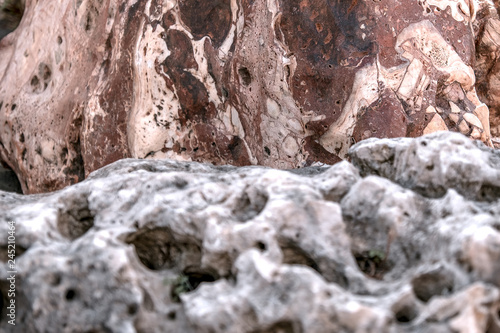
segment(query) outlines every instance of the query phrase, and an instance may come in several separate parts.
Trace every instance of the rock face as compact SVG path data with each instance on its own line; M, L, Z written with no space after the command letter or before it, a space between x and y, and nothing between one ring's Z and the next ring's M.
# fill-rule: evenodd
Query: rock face
M16 175L15 174L12 170L10 170L3 168L0 164L0 190L4 191L22 193L22 190L19 182Z
M495 1L496 7L491 4L481 7L477 14L478 19L473 26L476 37L476 60L475 71L477 79L477 83L478 93L481 99L489 105L491 112L491 133L495 136L500 136L500 22L499 15L500 9L499 2Z
M8 324L4 306L0 319L0 331L5 332L384 332L498 332L500 328L500 153L459 135L443 131L416 139L373 139L359 143L350 149L353 164L344 161L333 166L319 166L289 171L257 167L217 167L193 162L157 161L124 159L94 172L85 181L51 194L24 196L0 191L0 235L7 235L9 221L15 222L16 242L16 287L17 323L15 328ZM2 237L1 243L0 288L3 304L8 302L7 237Z
M166 158L242 166L256 164L280 168L302 167L317 162L333 163L343 159L352 143L371 137L413 137L449 128L490 144L489 108L476 95L476 70L482 100L498 106L498 14L493 0L429 0L417 1L377 0L330 1L308 0L218 0L201 2L192 0L79 0L43 1L27 0L25 14L17 30L0 41L0 125L0 156L18 175L25 193L47 192L83 180L90 172L121 158Z

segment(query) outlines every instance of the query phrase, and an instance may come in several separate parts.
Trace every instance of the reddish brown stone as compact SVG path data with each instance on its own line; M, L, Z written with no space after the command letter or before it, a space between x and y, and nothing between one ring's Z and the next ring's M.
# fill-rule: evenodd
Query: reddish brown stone
M317 162L334 163L344 157L352 143L368 137L416 136L441 129L460 131L491 145L487 103L491 108L492 131L500 134L500 82L498 1L466 1L426 0L412 2L353 0L296 0L138 1L133 4L115 0L63 1L56 2L28 2L23 20L17 30L0 41L0 108L0 159L16 171L26 193L51 191L79 181L96 169L123 157L176 159L239 165L258 164L281 168L297 168Z

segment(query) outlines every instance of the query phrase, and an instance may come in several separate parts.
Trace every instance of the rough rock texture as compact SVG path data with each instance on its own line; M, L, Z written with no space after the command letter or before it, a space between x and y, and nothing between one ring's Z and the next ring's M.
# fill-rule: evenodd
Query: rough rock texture
M8 221L16 221L17 257L17 326L7 325L5 312L0 315L0 331L5 332L306 332L462 332L500 332L500 153L457 134L442 132L415 139L373 139L359 143L350 150L354 165L344 161L333 166L319 166L289 171L257 167L217 167L193 162L157 161L125 159L94 172L85 181L50 194L24 196L0 191L0 235L7 235ZM1 243L0 288L3 304L7 301L7 237L2 237Z
M433 0L411 1L387 0L320 0L147 0L79 0L43 1L27 0L25 14L18 29L0 41L0 156L18 175L25 193L47 192L83 180L90 172L121 158L165 158L237 165L257 164L281 168L296 168L319 162L332 163L344 158L353 143L369 137L417 136L443 129L452 129L490 144L489 109L476 95L474 62L481 63L477 70L483 98L498 106L497 80L498 33L494 2L490 0Z
M499 15L500 11L500 3L498 0L491 4L482 6L475 16L479 17L473 25L476 38L476 63L474 67L477 79L477 83L478 93L481 99L489 105L491 112L491 133L495 136L500 136L500 19ZM500 145L500 139L496 142Z

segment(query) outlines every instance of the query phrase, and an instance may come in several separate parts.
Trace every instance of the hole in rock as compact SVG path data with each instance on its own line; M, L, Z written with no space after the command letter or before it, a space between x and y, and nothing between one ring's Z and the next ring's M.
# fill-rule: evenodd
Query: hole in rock
M172 299L176 302L180 302L180 296L181 294L193 291L198 288L201 283L206 282L215 282L218 278L217 274L206 270L192 269L187 269L174 280L170 281L171 287L171 295Z
M73 289L69 289L66 291L65 298L66 300L70 301L76 298L77 296L77 294L75 290Z
M129 304L127 308L127 311L129 315L133 315L136 314L139 308L139 306L138 305L134 303L135 304Z
M134 246L139 259L146 267L152 270L158 270L168 268L176 268L183 270L185 267L198 265L201 260L201 251L200 246L196 243L194 239L176 239L169 228L163 227L148 229L147 227L141 229L136 232L131 234L126 238L126 242Z
M84 28L86 32L89 32L92 28L92 18L90 13L88 13L86 19L85 23L85 27Z
M15 30L18 26L23 16L25 8L25 1L18 1L2 1L0 7L0 17L2 17L1 27L0 32L0 40L11 32Z
M353 254L360 270L368 276L375 279L381 280L388 271L392 268L389 261L387 259L385 252L376 250L372 250L370 251L364 251L360 253L355 253Z
M39 84L40 82L38 76L34 75L36 76L33 76L30 82L30 85L34 88L36 88Z
M172 310L173 311L171 311L167 314L167 318L170 320L175 320L176 318L176 312Z
M246 86L250 85L252 80L251 75L249 71L246 67L241 67L243 68L238 69L238 71L242 84Z
M274 324L268 328L256 331L252 331L251 333L301 333L304 331L303 330L299 322L296 323L291 321L281 321Z
M47 275L45 279L47 283L53 286L57 286L61 284L62 279L61 275L58 273L51 273Z
M267 194L258 191L254 188L250 188L243 192L240 197L238 197L234 206L232 210L233 215L237 220L241 222L245 222L259 215L264 209L267 203L268 199Z
M41 70L40 70L42 74L44 81L50 80L52 74L51 71L50 67L49 67L45 64L41 64Z
M488 202L496 201L500 196L500 187L488 185L483 184L480 189L479 192L478 196L478 200L483 201L490 201Z
M266 244L260 241L256 242L255 246L262 251L266 251L267 248Z
M406 304L397 309L394 314L397 321L401 323L408 323L415 319L418 315L418 313L415 307L411 305L407 304Z
M59 232L65 237L73 240L80 237L84 234L91 228L94 226L94 213L89 209L87 197L79 193L74 193L67 196L60 200L60 203L64 206L58 210L58 220L57 224Z
M278 242L283 254L283 263L291 265L302 265L310 267L316 271L321 274L319 267L315 260L293 240L283 238L279 238Z
M8 168L4 168L0 162L0 190L22 194L22 189L21 184L15 172L12 170ZM2 259L0 256L0 260Z
M453 291L454 287L453 273L444 268L440 268L431 272L425 273L415 277L412 281L413 292L417 298L424 302L428 302L433 296L438 295L445 295L449 294Z

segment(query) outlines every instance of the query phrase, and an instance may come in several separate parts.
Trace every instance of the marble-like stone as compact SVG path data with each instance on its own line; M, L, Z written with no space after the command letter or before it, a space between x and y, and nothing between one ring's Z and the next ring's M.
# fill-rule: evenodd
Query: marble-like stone
M8 324L4 305L0 319L0 332L159 332L311 332L496 332L500 330L500 203L498 187L499 152L455 133L441 132L414 139L370 139L354 146L350 151L353 161L291 170L280 170L257 166L247 167L216 166L191 162L128 159L120 160L94 172L83 182L49 194L23 195L0 191L0 235L7 235L15 221L16 253L16 327ZM8 238L0 237L0 301L8 303L9 274Z
M236 165L261 165L284 169L307 166L317 162L333 164L346 157L350 145L371 137L413 137L441 130L460 131L491 146L488 102L496 111L496 65L497 53L496 7L492 0L430 0L403 2L391 0L318 1L278 0L232 1L158 0L144 1L128 0L40 1L26 0L26 10L18 28L0 41L0 124L0 158L16 172L26 194L52 191L81 181L93 171L122 158L170 159ZM480 119L481 126L470 127L453 119L455 113Z

